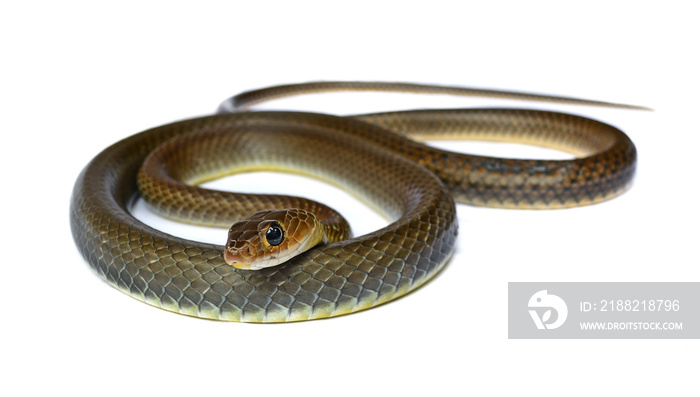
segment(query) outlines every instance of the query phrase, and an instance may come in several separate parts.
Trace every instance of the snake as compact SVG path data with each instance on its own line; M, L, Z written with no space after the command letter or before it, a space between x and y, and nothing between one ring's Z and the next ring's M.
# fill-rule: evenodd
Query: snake
M258 103L287 96L334 91L376 91L494 97L635 109L642 107L557 96L425 84L339 81L280 85L244 92L224 101L216 114L174 122L140 132L107 147L86 165L75 182L70 204L70 224L75 244L92 269L111 286L149 305L184 315L216 320L265 323L302 321L343 315L382 305L419 288L445 268L455 250L459 226L455 203L511 209L559 209L594 204L616 197L631 186L638 156L633 142L618 128L590 118L559 112L514 108L419 109L347 116L291 111L263 111L251 109ZM353 237L347 222L329 206L308 198L226 192L202 188L202 183L234 173L267 170L304 174L343 188L388 219L388 225L366 235ZM510 159L451 152L426 145L422 140L461 139L524 143L567 151L574 157L566 160ZM195 224L231 227L225 246L179 238L148 226L131 214L133 202L142 195L151 208L167 217ZM261 266L254 265L258 253L249 244L267 249ZM459 294L455 290L454 303L458 304Z

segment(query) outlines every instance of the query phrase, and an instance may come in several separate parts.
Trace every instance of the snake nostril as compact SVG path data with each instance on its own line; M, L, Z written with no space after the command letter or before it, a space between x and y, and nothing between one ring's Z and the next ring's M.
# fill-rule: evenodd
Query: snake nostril
M223 254L225 262L230 265L235 267L238 264L236 255L232 253L229 249L225 249Z

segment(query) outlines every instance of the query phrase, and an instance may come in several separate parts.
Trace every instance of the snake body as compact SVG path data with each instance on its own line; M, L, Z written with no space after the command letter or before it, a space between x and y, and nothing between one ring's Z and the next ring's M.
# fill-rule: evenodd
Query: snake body
M454 202L508 208L558 208L589 204L612 198L630 185L636 164L636 149L626 135L612 126L586 118L559 113L516 109L444 109L385 113L347 117L297 112L238 112L186 120L147 130L110 146L92 160L77 178L71 202L70 217L74 240L89 264L110 284L133 297L160 308L192 316L221 320L260 322L284 322L321 318L355 312L390 301L422 285L443 267L454 250L458 228ZM152 171L159 178L138 180L143 191L169 216L205 224L226 223L263 208L313 208L326 212L324 205L295 198L238 195L196 188L192 185L233 172L271 168L304 173L343 186L391 219L390 225L367 235L318 246L278 266L257 270L234 269L224 261L221 246L185 240L151 228L132 217L128 207L138 192L136 181L139 169L151 151L165 152ZM514 160L451 153L426 146L404 135L522 142L567 150L579 156L571 160ZM222 107L226 112L272 98L304 92L342 89L411 91L468 95L485 93L461 88L383 83L311 83L247 92L226 102ZM167 149L157 149L175 138L182 142ZM565 99L574 103L619 106L612 104ZM520 99L561 100L556 97L529 97Z

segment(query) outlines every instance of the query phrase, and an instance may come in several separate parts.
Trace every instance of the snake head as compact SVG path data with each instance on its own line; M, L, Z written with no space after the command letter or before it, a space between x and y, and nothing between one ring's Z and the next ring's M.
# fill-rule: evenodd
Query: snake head
M234 223L228 233L228 238L224 252L224 258L227 263L235 268L256 270L281 264L315 246L324 242L323 226L320 221L313 213L299 209L286 209L284 210L267 210L258 212L239 222Z

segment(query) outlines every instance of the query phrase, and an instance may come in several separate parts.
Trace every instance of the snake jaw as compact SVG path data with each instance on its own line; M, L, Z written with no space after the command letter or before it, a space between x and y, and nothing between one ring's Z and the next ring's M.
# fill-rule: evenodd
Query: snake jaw
M250 269L250 265L245 262L235 251L229 250L228 248L224 250L224 260L230 265L235 268L240 269Z
M269 210L257 212L244 220L233 224L229 231L224 253L224 260L234 268L256 270L279 265L321 243L325 240L324 229L319 219L310 212L299 209L287 209L285 210Z

